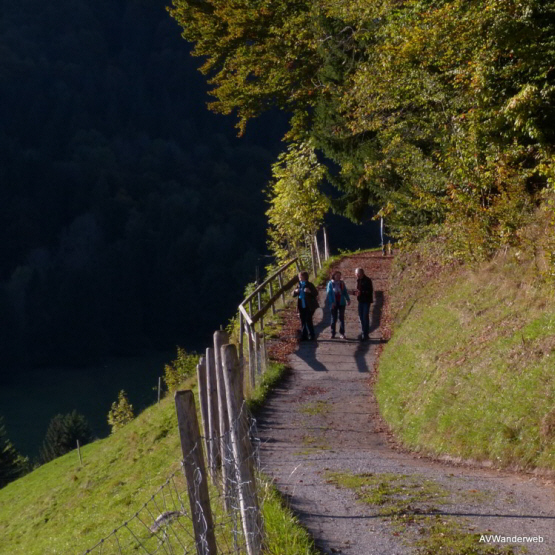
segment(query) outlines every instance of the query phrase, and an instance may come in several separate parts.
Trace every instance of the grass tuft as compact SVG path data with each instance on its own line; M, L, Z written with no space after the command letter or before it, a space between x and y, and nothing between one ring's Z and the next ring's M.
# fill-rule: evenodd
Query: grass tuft
M309 402L303 403L300 408L300 412L307 415L311 416L315 416L322 415L330 411L330 407L329 402L320 400L321 401Z
M318 555L319 551L315 547L313 539L306 529L301 525L298 519L291 511L286 501L279 493L275 487L266 481L264 496L265 500L264 505L264 517L267 533L265 554L270 555Z
M247 400L247 405L252 414L257 414L261 409L268 395L279 383L283 381L290 371L290 370L286 365L270 361L266 370L256 387Z

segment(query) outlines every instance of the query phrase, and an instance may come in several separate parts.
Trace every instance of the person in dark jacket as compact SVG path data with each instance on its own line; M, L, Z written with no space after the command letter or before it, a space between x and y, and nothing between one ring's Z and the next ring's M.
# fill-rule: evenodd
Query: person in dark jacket
M358 311L361 328L361 333L358 338L362 341L365 341L369 339L370 327L370 306L373 301L373 285L371 279L367 276L362 268L357 268L355 272L357 279L357 288L354 293L357 297L358 303Z
M315 340L315 334L313 322L313 315L318 306L318 292L314 284L310 282L308 272L304 271L298 274L299 282L297 287L293 292L293 296L298 298L297 309L300 318L301 326L301 340Z

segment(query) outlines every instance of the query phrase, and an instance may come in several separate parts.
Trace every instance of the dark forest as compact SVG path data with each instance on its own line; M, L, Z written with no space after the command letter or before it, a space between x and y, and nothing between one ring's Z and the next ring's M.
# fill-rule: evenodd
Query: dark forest
M25 0L1 3L0 36L0 308L0 379L7 380L13 368L55 365L85 366L108 356L136 354L146 350L174 348L175 344L193 346L231 316L247 281L252 281L259 255L265 251L265 204L263 191L280 141L279 117L253 127L246 138L238 140L231 121L206 111L206 85L176 24L166 12L165 1L119 0L58 0L52 3Z

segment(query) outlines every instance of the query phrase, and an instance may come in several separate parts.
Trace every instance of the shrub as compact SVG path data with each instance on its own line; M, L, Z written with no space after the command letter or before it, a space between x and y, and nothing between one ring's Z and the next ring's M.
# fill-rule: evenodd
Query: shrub
M126 392L122 389L119 393L117 402L112 403L111 408L108 414L108 422L111 427L111 432L113 433L134 419L134 412L133 407L129 402Z
M192 353L187 353L182 347L177 347L177 359L164 366L164 381L167 387L170 392L176 391L181 383L187 378L193 375L199 360L199 355Z

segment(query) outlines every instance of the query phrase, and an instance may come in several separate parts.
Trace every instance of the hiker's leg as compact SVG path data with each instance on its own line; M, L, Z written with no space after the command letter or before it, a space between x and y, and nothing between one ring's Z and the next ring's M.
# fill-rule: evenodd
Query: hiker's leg
M310 339L315 339L315 332L313 322L313 314L311 310L307 308L307 317L306 315L307 328Z
M302 308L299 308L299 315L301 322L301 339L308 339L308 338L307 315L309 311L305 308L300 307Z
M367 338L369 337L370 325L369 319L370 315L370 303L361 303L363 306L363 319L362 323L363 331L363 335L366 339Z
M346 307L344 305L339 307L339 311L340 329L340 334L345 334L345 311Z
M332 335L335 335L336 331L336 325L338 313L338 309L336 305L335 307L332 307L331 312L331 331Z

